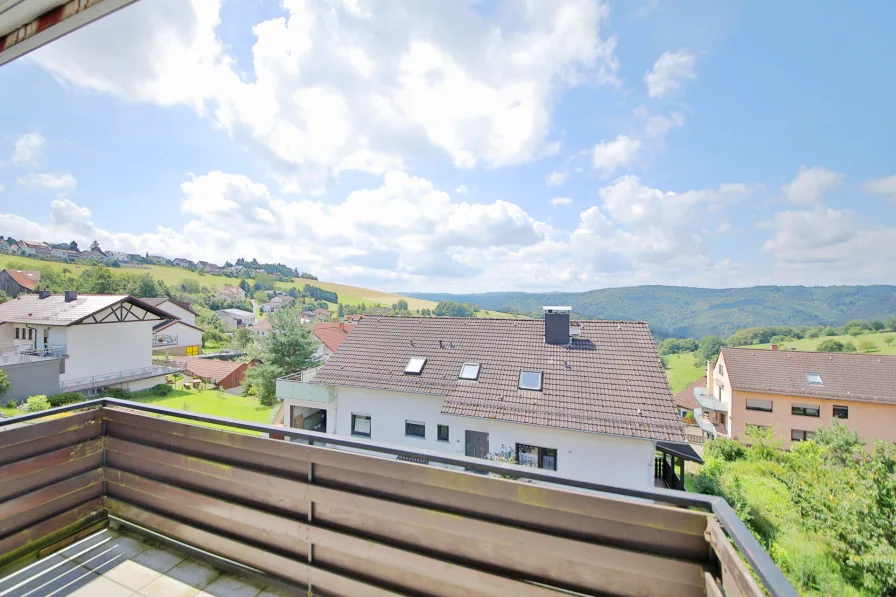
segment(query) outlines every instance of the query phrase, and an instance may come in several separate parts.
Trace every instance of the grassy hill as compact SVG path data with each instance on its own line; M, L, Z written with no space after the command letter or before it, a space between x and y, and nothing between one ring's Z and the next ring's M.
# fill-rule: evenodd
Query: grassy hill
M575 314L589 318L635 320L647 321L658 340L665 337L700 337L708 334L726 337L740 328L765 325L840 325L854 319L866 320L883 319L896 315L896 286L839 286L827 287L771 286L729 289L713 289L661 286L649 286L603 289L577 293L535 293L505 292L474 294L407 293L413 297L431 300L449 300L476 303L485 308L509 312L531 313L540 311L543 305L570 305Z
M340 302L347 305L356 305L363 303L369 306L390 306L400 299L406 300L411 311L425 308L434 309L438 302L429 300L353 286L317 280L296 279L293 283L277 282L277 288L284 291L292 287L301 290L306 283L337 293ZM207 287L219 289L226 285L235 285L239 283L238 279L192 271L174 266L142 265L132 267L110 268L113 275L150 273L155 279L163 281L168 285L176 285L185 279L192 279ZM68 269L76 275L89 266L40 260L14 255L10 256L2 255L0 259L0 269L8 268L10 263L23 265L29 269L38 269L42 267L50 267L57 270ZM478 317L512 317L512 315L492 310L484 310L477 313Z

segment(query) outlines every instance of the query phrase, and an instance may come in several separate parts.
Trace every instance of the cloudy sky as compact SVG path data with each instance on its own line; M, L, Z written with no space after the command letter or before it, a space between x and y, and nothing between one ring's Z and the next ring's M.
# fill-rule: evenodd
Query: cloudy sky
M713 0L550 1L200 0L144 0L0 70L0 235L47 241L98 241L105 248L220 261L242 257L284 262L332 281L405 291L581 290L608 286L661 284L721 287L761 284L893 283L896 261L896 38L891 31L896 5Z

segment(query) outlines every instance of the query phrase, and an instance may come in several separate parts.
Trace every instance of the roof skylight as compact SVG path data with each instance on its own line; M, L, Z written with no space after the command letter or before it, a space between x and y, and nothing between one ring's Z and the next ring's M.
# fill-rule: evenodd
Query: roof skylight
M542 390L542 371L530 371L524 370L520 372L519 385L520 389L540 391Z
M427 359L420 357L412 357L408 362L404 370L404 373L409 374L420 374L423 369Z
M811 373L806 373L807 380L810 385L823 385L823 381L818 373L813 373L809 372Z
M471 380L477 380L479 375L480 369L480 363L464 363L461 368L459 376L460 379Z

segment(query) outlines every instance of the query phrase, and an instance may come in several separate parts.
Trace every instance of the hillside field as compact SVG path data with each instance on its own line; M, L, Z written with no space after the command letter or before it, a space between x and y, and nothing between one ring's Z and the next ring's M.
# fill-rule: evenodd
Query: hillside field
M406 300L411 311L427 308L435 309L437 302L348 285L314 280L296 279L294 283L278 282L275 286L281 290L288 290L291 286L301 290L306 283L337 293L341 303L348 305L357 305L363 303L369 306L381 306L388 307L400 299ZM109 268L115 276L128 273L138 274L151 273L155 279L163 281L168 285L176 285L185 279L192 279L209 288L219 289L226 285L235 285L239 283L239 279L196 272L173 266L142 265L133 267ZM29 269L37 269L41 267L51 267L60 271L65 267L76 275L89 266L51 261L46 261L13 255L2 255L0 259L0 269L7 269L9 263L23 263ZM488 317L507 318L513 315L496 311L485 310L478 312L477 317Z
M705 374L705 366L695 366L696 354L695 352L668 355L666 358L668 365L666 372L672 393L676 394L701 377Z

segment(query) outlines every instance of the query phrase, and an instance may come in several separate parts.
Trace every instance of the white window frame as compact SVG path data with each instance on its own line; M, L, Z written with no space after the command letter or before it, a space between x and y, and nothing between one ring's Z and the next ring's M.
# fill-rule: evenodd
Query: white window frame
M480 374L481 368L481 364L479 363L468 362L462 364L459 374L459 379L474 381L478 380ZM466 367L475 367L475 375L471 377L465 377L464 374Z
M519 378L518 388L522 390L537 391L542 391L544 386L544 375L542 371L530 370L521 370ZM523 385L523 378L525 374L538 374L538 388L528 387Z
M823 381L819 373L811 372L806 372L807 383L810 385L824 385ZM819 381L813 381L809 376L814 376Z
M411 357L408 362L404 370L404 374L418 375L422 374L424 368L426 364L427 360L425 357ZM419 367L416 365L419 361Z

